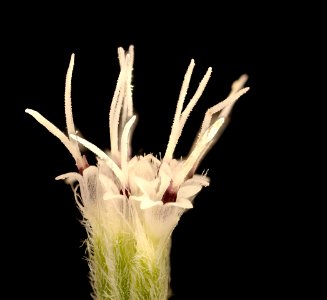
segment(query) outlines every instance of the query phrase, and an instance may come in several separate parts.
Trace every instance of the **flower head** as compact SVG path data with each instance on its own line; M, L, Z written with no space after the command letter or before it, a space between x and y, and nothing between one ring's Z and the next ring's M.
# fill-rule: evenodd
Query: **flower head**
M73 120L71 96L71 83L74 61L74 54L72 55L66 78L65 99L65 113L68 136L66 135L39 113L30 109L25 110L58 138L65 145L75 160L78 171L60 175L55 179L64 179L72 185L78 205L83 215L85 225L89 235L89 253L92 259L90 265L95 290L104 289L97 277L108 269L125 272L108 259L105 264L107 269L98 271L103 268L96 263L96 252L115 252L113 241L121 241L120 236L125 236L126 246L133 254L133 264L137 264L137 258L141 260L139 267L143 266L142 257L155 257L166 251L170 236L184 211L193 207L193 200L202 188L209 185L209 178L204 174L195 173L202 159L219 137L234 104L239 97L248 91L248 88L242 88L248 76L244 75L233 83L231 91L227 98L207 110L198 134L188 155L182 159L174 159L174 152L188 117L200 98L210 77L212 70L208 69L194 94L185 105L185 101L195 63L192 59L185 74L177 104L171 131L164 156L159 158L151 154L132 156L131 139L136 117L133 110L132 91L132 76L134 57L134 49L131 45L126 53L122 48L118 48L118 57L121 68L111 104L109 115L110 152L103 151L93 144L77 135ZM97 166L89 166L85 156L81 154L80 145L86 147L97 156ZM151 299L161 299L158 295L159 291L155 291ZM129 285L133 284L133 279L129 278ZM140 277L142 284L146 285L145 281ZM111 282L110 289L116 285Z
M108 168L107 175L99 174L99 178L107 178L110 188L103 194L105 200L114 197L116 192L120 195L139 201L142 209L158 205L177 206L183 208L191 208L193 199L203 186L209 185L209 179L204 175L195 175L196 169L208 150L214 143L219 132L222 128L225 120L228 116L235 101L243 94L247 92L249 88L241 88L246 80L246 74L233 84L231 92L227 99L208 109L206 113L198 135L195 140L193 148L185 159L177 160L173 158L173 154L184 126L192 110L198 101L210 77L212 70L209 68L199 85L194 95L183 110L183 107L195 62L192 60L185 75L177 105L171 132L164 157L160 160L152 155L141 156L131 158L131 149L130 142L132 129L137 117L133 114L132 87L131 83L134 57L134 49L131 45L126 54L122 48L117 49L121 69L111 105L109 116L109 127L111 140L110 155L104 152L91 143L76 135L73 119L71 99L71 83L74 61L74 54L72 55L66 78L65 101L65 111L68 136L64 135L61 131L37 112L30 109L25 110L62 141L75 159L78 170L82 173L88 166L86 158L81 155L78 143L83 145L97 155L98 159L104 162Z

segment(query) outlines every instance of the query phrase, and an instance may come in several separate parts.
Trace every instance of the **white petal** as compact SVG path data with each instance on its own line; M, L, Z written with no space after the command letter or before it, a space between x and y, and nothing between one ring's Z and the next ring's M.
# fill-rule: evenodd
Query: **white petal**
M95 166L90 166L84 170L83 173L83 178L87 179L88 177L92 177L97 175L98 173L98 168Z
M124 200L125 198L125 196L118 194L113 194L109 192L105 192L107 193L104 193L103 198L103 200Z
M143 193L151 197L154 196L155 192L155 188L152 183L142 178L138 177L135 177L133 178L135 183L140 189Z
M172 171L170 166L165 162L163 162L160 167L159 174L165 173L166 174L170 177L172 177Z
M193 208L193 204L187 199L181 198L179 199L175 202L169 202L164 205L171 206L175 206L183 208Z
M183 186L179 189L177 194L177 198L190 198L199 193L202 188L202 186L200 185L190 185L186 186Z
M146 198L146 197L142 195L143 196L130 196L129 199L131 200L140 201L140 202L145 200Z
M75 181L79 181L79 182L83 180L82 174L81 176L79 173L74 172L70 172L68 173L67 173L60 175L55 178L55 180L65 180L69 183L73 183Z
M159 206L163 205L163 202L161 201L144 200L143 200L140 205L141 210L142 209L146 209L154 206L158 206L159 204Z
M99 174L99 179L101 183L101 184L105 191L110 192L113 194L119 194L119 190L117 186L113 180L107 176L103 175L104 174Z
M144 159L150 163L156 166L157 167L159 167L161 165L161 161L157 158L151 154L148 154L144 156Z
M169 185L171 181L171 177L164 173L163 172L160 176L160 184L159 189L157 193L157 199L162 199L163 196Z
M149 159L147 159L142 156L140 156L137 161L134 162L130 165L129 163L129 173L133 172L136 176L141 177L147 180L153 180L156 176L157 172L157 168L153 162Z
M194 174L193 177L185 181L182 185L183 186L185 186L191 184L199 184L206 187L207 186L209 185L210 181L209 177L205 176L206 175L202 175Z

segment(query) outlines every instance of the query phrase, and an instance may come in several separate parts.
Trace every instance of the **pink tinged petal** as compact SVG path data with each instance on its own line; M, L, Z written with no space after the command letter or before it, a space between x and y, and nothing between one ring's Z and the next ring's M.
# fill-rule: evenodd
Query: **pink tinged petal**
M202 186L198 185L188 185L190 186L185 186L180 188L178 191L177 196L177 200L180 196L180 198L190 198L199 193L202 188Z
M178 198L176 202L169 202L164 205L171 206L175 206L180 207L185 209L192 208L193 208L193 204L187 199L181 198L179 200Z

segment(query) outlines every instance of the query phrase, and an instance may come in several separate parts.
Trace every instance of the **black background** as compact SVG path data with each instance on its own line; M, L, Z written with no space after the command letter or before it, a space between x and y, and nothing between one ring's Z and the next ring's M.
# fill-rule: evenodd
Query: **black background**
M191 12L160 8L148 11L149 7L130 7L126 6L118 9L99 8L80 15L78 11L61 13L48 20L45 13L21 23L20 30L9 33L11 42L7 45L10 68L6 76L9 80L11 112L14 118L5 134L9 143L10 155L4 162L9 173L9 199L4 201L10 212L4 231L6 255L4 261L9 267L7 290L13 295L8 299L90 299L90 288L87 276L88 268L83 258L85 250L82 244L85 235L70 187L54 180L55 176L74 170L74 161L63 145L24 111L25 107L35 109L61 129L65 130L64 107L64 81L71 53L76 53L73 79L72 96L75 125L86 138L103 149L109 148L108 111L119 71L117 48L135 45L134 86L134 106L139 118L132 142L134 154L149 153L164 153L182 80L191 58L195 59L196 65L190 86L190 95L210 65L213 69L213 74L205 91L187 123L175 153L177 157L186 155L200 125L206 109L225 98L229 91L231 83L244 73L248 74L250 91L239 100L232 113L231 122L220 139L202 162L198 171L209 170L211 185L199 194L192 209L184 214L174 232L171 256L171 285L175 295L173 299L238 299L247 297L259 299L289 295L306 290L306 284L299 284L303 263L298 265L299 253L293 242L301 233L300 225L292 219L296 213L290 209L289 199L283 187L291 157L285 142L292 138L283 123L290 116L278 109L278 103L295 100L285 96L287 82L298 75L291 62L294 49L289 47L298 35L299 28L287 22L290 11L283 7L215 7L191 8ZM86 152L90 162L94 162L93 154ZM280 157L288 163L280 168Z

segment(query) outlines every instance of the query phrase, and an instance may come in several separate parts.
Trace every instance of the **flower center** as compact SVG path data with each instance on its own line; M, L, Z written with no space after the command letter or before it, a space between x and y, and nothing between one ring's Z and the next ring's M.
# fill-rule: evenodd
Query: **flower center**
M170 185L165 192L162 198L162 202L165 204L166 203L172 202L176 202L177 194L177 192L173 189L171 185Z
M124 188L120 190L120 194L126 196L128 199L130 197L130 193L131 194L129 189L128 188Z

